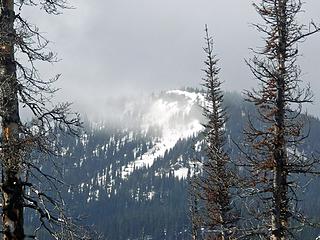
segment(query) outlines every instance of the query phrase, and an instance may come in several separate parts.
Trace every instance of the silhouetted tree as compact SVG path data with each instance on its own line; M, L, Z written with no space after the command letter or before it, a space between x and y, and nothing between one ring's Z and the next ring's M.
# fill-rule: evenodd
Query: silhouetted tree
M248 101L255 104L259 117L259 124L254 124L250 121L249 127L246 131L247 143L251 148L251 152L247 154L247 161L243 166L250 172L251 176L249 193L255 196L254 204L247 208L258 217L252 222L254 226L250 234L256 234L261 239L281 240L293 238L294 229L299 227L299 223L306 224L307 220L299 211L297 204L298 198L295 190L299 184L297 177L301 174L316 173L316 166L318 162L314 157L306 156L299 150L299 146L308 134L303 133L304 120L301 114L302 104L312 102L312 94L308 85L305 89L300 87L301 80L300 69L297 63L298 51L298 44L309 36L320 30L312 21L309 26L300 25L297 21L297 15L301 12L302 2L298 0L262 0L260 4L253 4L259 14L262 18L265 24L256 24L257 30L265 35L265 47L259 51L254 51L256 55L248 64L254 76L259 82L259 89L247 91Z
M203 106L203 114L207 121L204 125L204 129L203 133L206 147L205 151L206 157L202 164L202 173L198 182L197 180L195 185L199 185L199 192L200 199L203 203L203 209L200 214L201 222L200 227L204 228L205 239L218 239L216 240L232 239L235 235L235 224L237 220L235 208L231 202L231 190L234 186L235 176L230 167L230 159L224 148L225 140L225 134L226 112L223 106L223 94L221 88L221 83L218 76L220 70L217 65L218 61L213 53L213 40L209 35L207 25L205 29L206 35L205 39L206 45L204 49L206 56L205 64L206 68L204 69L205 77L203 80L205 99Z
M56 62L56 56L51 52L46 51L47 41L39 32L37 28L22 18L22 9L27 5L40 8L50 14L59 14L62 9L67 7L65 0L1 0L0 5L0 112L2 129L1 154L2 182L1 186L2 194L2 232L4 240L15 240L28 238L37 238L37 233L41 228L46 229L49 234L56 239L67 239L86 238L84 233L79 235L75 232L77 228L65 213L65 204L60 197L59 186L60 180L53 175L45 173L42 167L44 158L38 153L45 153L56 154L55 144L57 128L66 133L76 134L80 123L77 113L70 115L69 104L65 103L54 106L51 102L52 95L56 90L52 86L59 76L47 81L41 79L35 66L37 62ZM24 216L26 208L33 210L33 214L38 216L39 227L34 228L34 234L26 236L24 229ZM33 120L26 123L20 120L20 107L26 107L31 114ZM47 191L43 190L44 185Z

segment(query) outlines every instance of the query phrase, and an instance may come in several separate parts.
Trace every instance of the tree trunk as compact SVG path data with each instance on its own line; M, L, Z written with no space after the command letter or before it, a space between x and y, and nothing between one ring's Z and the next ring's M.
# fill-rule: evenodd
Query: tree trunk
M278 16L277 22L279 38L277 59L278 63L278 76L276 81L277 93L275 119L275 135L274 152L273 156L275 161L273 185L274 190L273 194L274 206L272 218L272 231L271 240L283 240L287 239L288 229L288 201L287 178L288 174L286 168L287 164L287 160L285 136L285 124L284 120L285 108L285 90L286 60L287 29L287 20L286 11L287 5L286 0L279 0L277 8Z
M23 216L23 189L20 177L21 171L22 159L19 141L19 126L20 122L17 91L18 85L16 74L16 66L14 58L14 44L15 40L14 27L14 21L15 17L13 0L1 0L0 31L0 86L1 96L0 109L2 120L2 202L3 240L17 240L24 239Z

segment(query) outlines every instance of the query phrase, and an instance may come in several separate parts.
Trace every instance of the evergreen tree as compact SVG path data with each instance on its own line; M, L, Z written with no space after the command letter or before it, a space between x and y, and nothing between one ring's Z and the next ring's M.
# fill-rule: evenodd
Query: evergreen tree
M205 76L203 85L205 89L205 100L203 108L203 114L208 122L204 124L204 129L203 133L206 144L206 159L203 163L202 170L203 172L199 182L200 190L200 197L203 202L204 210L201 214L201 224L205 229L205 239L218 239L216 240L232 239L235 234L235 223L237 219L231 201L231 189L234 185L234 176L230 168L230 162L229 157L224 148L225 142L225 134L226 112L223 106L223 94L221 88L221 82L218 77L220 69L217 66L218 61L213 53L213 39L209 35L207 25L205 29L206 35L205 39L206 43L204 50L207 56L205 63L206 69L204 69Z
M243 166L251 173L250 188L250 194L255 196L255 207L260 206L257 210L251 207L250 211L256 213L256 220L252 222L254 226L250 234L256 233L261 239L281 240L293 238L294 229L298 227L298 221L306 225L306 220L300 212L297 206L297 200L296 188L299 184L296 174L303 174L314 173L318 161L312 157L304 155L299 147L306 136L303 132L304 121L300 114L302 110L302 104L313 101L310 87L301 88L300 68L297 62L299 42L304 41L306 37L320 31L319 27L312 22L308 28L297 23L297 14L301 12L302 2L298 0L262 0L260 4L254 4L257 11L264 21L263 25L256 24L257 29L265 35L265 46L260 52L256 50L256 56L248 63L252 72L259 82L259 89L247 92L248 100L255 104L259 117L259 123L255 124L250 120L250 127L246 132L247 142L251 147L252 152L247 154L247 161Z

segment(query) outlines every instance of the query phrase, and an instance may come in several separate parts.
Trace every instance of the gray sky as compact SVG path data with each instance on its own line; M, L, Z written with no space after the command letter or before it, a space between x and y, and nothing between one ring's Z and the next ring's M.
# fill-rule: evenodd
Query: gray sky
M70 3L77 9L65 11L61 16L48 17L40 13L29 12L32 22L36 23L53 43L49 46L60 55L62 61L56 65L44 68L45 74L52 73L62 73L62 77L58 85L62 88L59 97L100 111L108 97L115 97L135 93L147 93L161 89L167 89L178 88L182 86L198 86L201 80L204 55L202 50L204 31L204 24L208 24L215 41L216 52L220 60L221 78L224 82L224 89L231 91L241 91L256 86L256 82L253 78L244 62L244 58L248 58L250 54L249 48L263 45L261 37L250 24L256 22L258 18L251 4L253 0L78 0L74 0ZM315 113L320 97L320 84L317 78L320 74L320 49L319 44L320 34L312 37L300 47L303 56L300 61L304 74L304 80L310 82L315 94L316 103L311 109ZM320 0L306 0L305 8L306 13L301 16L301 21L307 23L311 18L320 23Z

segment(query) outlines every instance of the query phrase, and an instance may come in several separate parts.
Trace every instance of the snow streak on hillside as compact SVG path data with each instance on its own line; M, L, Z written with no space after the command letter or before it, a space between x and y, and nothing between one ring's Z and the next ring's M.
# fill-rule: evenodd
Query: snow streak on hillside
M151 127L157 127L161 129L161 136L154 146L141 156L122 168L122 177L127 178L135 169L144 167L148 168L152 166L156 159L164 156L165 152L173 148L180 139L191 137L203 129L199 119L196 115L192 116L192 112L199 108L199 104L203 103L204 99L201 93L195 93L179 90L172 90L167 92L164 97L155 100L147 111L142 120L142 128L146 130ZM177 170L177 177L182 178L186 177L187 171Z

